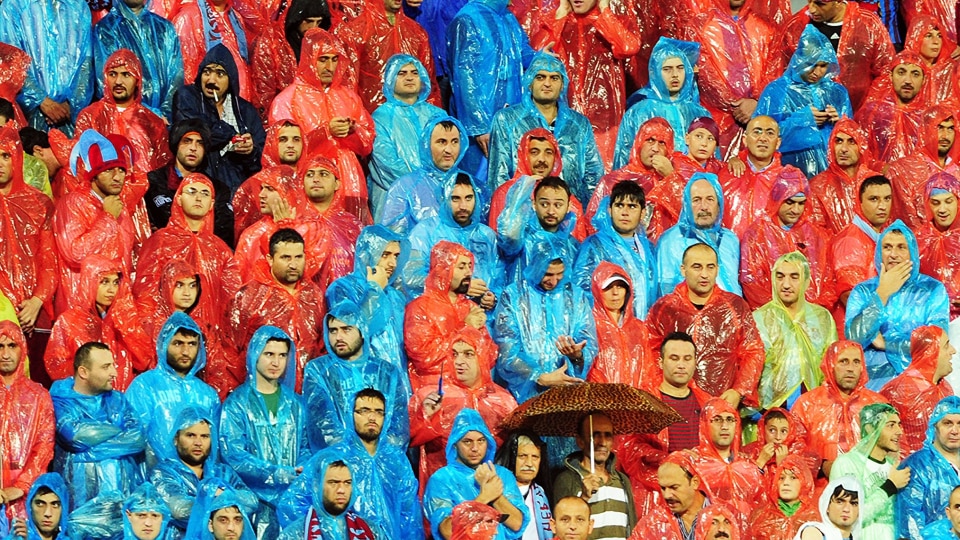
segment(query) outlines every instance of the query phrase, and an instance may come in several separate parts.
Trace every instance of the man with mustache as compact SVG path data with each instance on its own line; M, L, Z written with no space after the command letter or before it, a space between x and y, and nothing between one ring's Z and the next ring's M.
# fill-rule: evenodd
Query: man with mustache
M559 524L572 526L577 525L581 535L576 538L584 540L589 532L588 525L590 525L589 505L580 498L567 498L567 501L579 501L574 507L574 512L557 515L555 523L544 487L552 484L547 444L530 430L522 429L510 434L498 450L495 459L496 464L503 466L515 474L519 488L531 517L523 535L530 540L549 540L551 529L555 535L562 535L555 525ZM557 508L562 510L558 503Z
M686 451L674 451L667 455L657 469L652 479L660 496L658 503L643 514L643 518L633 532L630 540L643 540L655 538L666 540L684 540L691 537L700 516L712 504L706 487L696 470L692 454Z
M930 105L929 88L927 68L919 54L905 50L897 55L887 68L887 73L875 82L869 97L856 114L855 118L871 136L869 140L871 153L879 161L888 163L915 153L922 138L925 122L924 114Z

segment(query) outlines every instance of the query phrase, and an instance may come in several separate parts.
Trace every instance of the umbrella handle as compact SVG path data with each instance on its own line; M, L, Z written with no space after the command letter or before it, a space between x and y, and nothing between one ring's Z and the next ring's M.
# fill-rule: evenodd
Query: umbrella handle
M592 413L589 417L589 428L590 450L590 470L591 474L595 474L595 461L594 457L595 453L594 445L593 428Z

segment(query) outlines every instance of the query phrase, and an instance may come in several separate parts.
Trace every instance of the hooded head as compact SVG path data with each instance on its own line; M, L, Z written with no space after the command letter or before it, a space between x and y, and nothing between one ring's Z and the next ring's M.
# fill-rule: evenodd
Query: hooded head
M79 285L75 290L74 298L68 302L71 308L94 314L99 318L96 300L101 279L113 273L120 275L120 284L112 302L111 307L117 304L119 299L130 297L128 278L124 275L120 264L95 254L86 256L82 261Z
M960 397L954 396L947 396L938 402L932 411L928 425L924 447L934 450L933 444L936 438L936 425L948 415L960 415Z
M211 136L210 129L200 120L196 118L188 118L175 122L170 128L170 132L168 142L172 156L177 156L182 139L188 134L192 133L200 137L204 151L203 157L196 166L197 171L203 170L207 161L207 151L211 146Z
M29 516L26 520L27 530L27 540L38 540L42 538L32 518L32 503L40 491L51 492L59 498L61 512L59 522L58 535L66 535L68 528L68 519L70 504L69 491L63 478L58 472L41 474L33 483L24 502Z
M173 373L173 369L166 360L168 347L179 330L186 330L198 334L199 344L196 360L186 377L195 377L197 373L205 367L206 361L205 339L200 328L194 320L184 312L174 311L166 321L160 331L156 341L156 348L158 363L158 369Z
M323 18L318 27L324 30L329 30L331 23L331 14L326 0L293 0L287 11L284 23L284 34L287 41L293 50L296 58L300 59L302 40L299 30L300 23L309 18Z
M835 496L849 501L852 497L852 494L856 494L856 498L858 505L864 503L864 493L860 481L851 476L844 476L830 481L819 497L818 506L823 524L836 528L830 518L829 509L831 501ZM858 514L853 526L853 538L860 538L860 532L862 521L862 515L858 509ZM829 536L826 538L834 538ZM838 536L835 538L842 538Z
M497 351L494 343L477 329L470 327L464 327L453 336L451 343L456 345L462 342L473 348L476 354L476 359L480 388L488 388L492 381L491 375L497 358ZM444 367L444 381L469 390L458 378L457 366L454 357L452 346L443 363Z
M446 178L450 176L454 176L459 169L459 165L463 159L468 149L468 136L466 130L460 121L450 116L437 116L428 121L421 132L419 151L421 170L432 176L439 178ZM445 133L447 138L458 137L460 144L459 153L451 167L445 171L436 166L433 158L432 143L434 130L443 122L439 132Z
M463 408L456 416L452 425L446 448L447 465L459 464L461 466L467 466L458 460L457 444L470 432L478 432L486 439L487 447L482 462L489 462L493 460L496 452L496 441L480 414L475 409Z
M903 49L887 66L888 73L875 81L870 97L875 97L888 101L892 96L896 98L894 80L895 74L900 66L911 65L918 66L922 73L922 80L918 87L913 84L915 95L908 103L903 105L907 110L922 110L929 106L929 92L932 85L929 83L930 71L919 54Z
M841 166L837 163L836 152L834 148L834 141L841 133L853 139L859 150L859 157L858 166L862 169L867 169L867 165L872 163L872 159L868 143L868 138L866 133L860 125L853 119L844 116L835 124L831 134L827 155L829 167L836 172L840 172L842 170Z
M772 299L777 305L784 306L783 301L779 294L776 275L782 264L789 263L795 264L799 267L800 273L800 281L795 292L797 297L796 301L801 304L806 303L805 294L810 284L811 275L809 263L806 257L800 251L793 251L779 257L775 262L771 270Z
M335 447L320 450L311 460L314 468L310 486L311 500L311 505L319 522L321 534L319 538L347 538L344 514L334 515L327 510L323 503L324 487L328 471L332 468L342 475L345 471L352 477L356 472L350 469L350 463L343 452ZM346 509L349 510L353 508L357 498L357 488L352 486L349 498L346 502ZM358 483L354 478L354 486Z
M832 80L838 76L840 70L837 56L828 38L812 25L806 25L803 30L796 50L792 56L785 73L794 83L809 84L818 84L824 80ZM825 69L815 70L819 63L826 63ZM802 76L807 76L808 80L804 80Z
M122 508L124 540L137 540L131 520L131 514L136 520L136 515L142 513L159 514L161 519L151 522L151 534L156 531L158 540L164 539L171 517L170 511L165 501L161 496L154 485L148 482L144 482L124 500Z
M361 340L361 355L366 356L369 346L367 342L369 338L367 320L363 315L362 311L359 305L348 299L344 299L331 306L323 321L323 326L322 330L326 351L333 356L334 352L334 344L330 342L328 324L332 319L336 319L349 326L356 327L359 332Z
M244 504L234 489L229 486L221 486L222 482L218 479L211 479L202 482L191 513L186 533L183 537L193 540L214 540L214 535L210 530L211 522L214 518L214 514L223 509L232 508L237 509L242 517L243 529L238 540L256 540L256 534L247 515L243 512ZM211 481L216 482L215 486L207 484ZM221 488L222 492L218 495L215 494Z
M778 407L774 407L765 412L758 422L757 427L758 439L761 443L766 440L768 424L774 421L786 419L787 427L787 432L785 437L779 444L788 447L798 440L803 438L803 428L791 413L785 409ZM772 414L776 418L771 418ZM778 417L782 415L783 419Z
M651 169L647 165L643 164L644 150L644 142L649 141L655 141L663 147L662 155L668 159L672 157L674 152L674 132L672 128L666 120L660 117L653 117L645 122L641 125L634 140L633 147L631 151L629 162L625 168L635 171L641 171Z
M19 326L14 322L7 320L0 320L0 337L4 337L16 344L20 351L20 360L14 372L16 378L25 374L25 362L28 356L28 350L25 337Z
M334 209L342 209L344 197L343 183L340 179L344 177L334 157L328 155L326 148L315 151L308 156L304 153L298 163L298 169L294 179L296 195L298 205L306 209L307 214L320 215L314 206L305 187L305 181L311 169L324 169L332 174L340 186L334 185L334 192L328 201L329 205L323 215Z
M307 134L303 130L296 121L289 119L281 119L269 126L266 132L266 138L263 152L261 158L261 165L264 169L285 164L281 161L280 152L280 131L289 127L295 127L300 128L302 144L301 159L306 155L308 148Z
M342 42L330 32L320 28L315 28L309 30L304 34L296 77L304 83L317 89L324 88L320 71L317 65L317 59L324 55L331 55L338 56L339 60L333 71L332 81L328 85L332 88L339 87L342 83L349 60Z
M727 402L719 398L711 398L703 407L700 417L700 444L699 448L701 455L708 455L717 459L722 459L712 437L711 427L715 417L727 417L731 415L735 418L730 448L731 455L737 455L740 449L741 429L740 413Z
M812 505L812 501L814 493L814 480L809 468L804 462L803 458L799 455L795 454L788 454L786 458L778 464L773 474L767 477L767 481L766 492L768 501L776 501L781 498L780 491L780 482L785 472L789 471L799 482L799 487L796 493L797 498L791 501L799 501L806 505Z
M737 517L737 512L726 503L719 501L713 501L697 515L694 537L700 539L706 539L715 529L728 531L730 540L740 540L741 536L739 519Z
M115 103L112 88L110 88L108 78L111 71L117 70L122 67L131 74L134 80L134 85L132 98L135 103L140 103L142 96L143 74L141 63L135 53L128 49L121 48L109 56L103 68L103 91L104 99L111 103Z
M24 158L21 141L18 133L11 123L0 128L0 152L8 153L10 156L10 170L9 168L11 193L15 193L24 189L25 183L23 177L23 162Z
M892 241L894 244L898 244L901 239L905 241L909 254L909 258L913 265L908 282L916 281L919 274L920 263L918 247L915 235L908 226L898 219L891 224L882 231L876 244L874 262L878 275L881 270L884 258L884 245L886 240ZM894 233L888 240L886 236L892 232Z
M424 102L429 96L432 89L432 85L427 71L423 64L416 58L408 54L401 54L392 55L388 60L384 68L383 87L383 94L387 102L390 103L406 105L397 98L394 93L399 72L404 67L411 64L415 67L421 83L421 87L419 93L416 103L419 104Z
M543 128L538 127L526 132L521 138L518 149L516 170L518 175L529 176L533 175L533 171L531 170L528 155L532 139L543 139L550 144L553 149L555 161L553 167L545 176L561 176L563 167L560 148L555 138L551 132Z
M824 377L824 385L835 390L839 390L838 382L836 378L835 371L839 359L842 352L848 349L854 349L861 362L861 368L859 378L852 392L856 392L865 387L868 380L868 375L866 366L864 360L863 348L859 343L847 340L838 340L828 346L820 366L822 372Z
M560 292L564 290L569 282L569 277L573 271L573 263L576 253L570 253L569 245L558 235L547 233L543 231L536 231L529 236L525 243L524 256L525 266L523 270L523 276L528 285L542 291L541 283L551 264L559 259L564 265L564 275L547 294Z
M296 361L297 357L294 341L282 330L274 326L265 325L257 329L247 345L246 352L247 380L249 384L255 387L257 374L256 365L268 342L272 340L280 340L286 342L288 346L287 363L284 373L280 379L280 385L293 392L296 378Z
M528 68L524 70L522 82L523 100L531 106L533 106L532 86L538 73L542 72L553 73L559 73L562 79L562 87L559 93L558 102L558 107L563 108L568 106L568 96L569 80L566 68L562 61L554 55L543 51L538 51L534 56Z
M697 172L692 175L685 187L681 211L678 221L681 232L688 237L694 237L713 246L718 245L715 236L721 231L724 212L724 201L723 192L716 174ZM717 200L718 209L716 217L712 224L702 229L698 227L695 220L697 214L693 208L691 190L695 183L701 180L705 181L712 187Z
M920 13L913 16L904 41L904 50L910 51L926 59L925 52L932 55L932 63L936 64L941 58L947 58L957 45L948 39L936 18L930 14ZM924 41L927 34L933 31L940 32L940 47L935 49L929 48L933 43L928 43L928 50L924 51Z
M448 226L457 229L474 228L479 225L483 225L480 216L483 206L482 194L478 188L475 179L467 173L462 171L453 176L446 178L442 185L442 197L440 201L441 207L438 212L440 220ZM468 186L472 189L474 205L474 209L469 218L469 222L461 225L457 220L451 207L454 190L460 186L460 195L465 196L464 188ZM461 211L466 212L465 207Z
M771 188L770 194L766 208L767 214L775 225L783 227L778 216L782 204L789 199L796 197L809 198L810 192L810 186L805 174L793 166L785 165L779 173ZM806 219L810 212L805 204L797 221L790 226L801 225Z
M266 187L268 191L274 191L290 206L296 210L296 216L302 216L305 212L303 205L304 198L302 184L296 180L296 171L285 164L260 171L253 177L260 182L260 193L256 194L258 202L258 210L262 212L260 195ZM261 252L268 253L269 236L264 235L262 239Z
M934 212L930 209L929 201L931 197L942 195L947 193L952 194L955 199L960 198L960 181L954 176L945 172L938 172L931 177L925 184L925 199L924 214L928 223L932 223L935 217ZM960 229L960 220L955 216L953 221L948 230Z
M446 293L450 290L455 266L460 256L469 258L472 269L474 262L474 257L471 252L459 244L443 240L432 247L430 258L430 268L424 284L425 293L429 291Z
M618 324L611 319L604 305L603 296L604 290L616 282L621 282L626 288L626 292L621 310L622 321L633 317L632 302L633 284L628 273L620 266L608 261L601 261L593 272L591 279L591 289L593 301L593 314L595 321L599 324L603 321L608 321L613 324Z
M117 167L127 169L129 163L128 159L115 144L98 132L89 128L82 133L71 151L69 161L72 174L87 183L91 182L100 173ZM82 163L83 169L78 169L78 162Z
M939 125L949 121L954 124L955 129L960 129L960 116L951 103L937 103L928 110L924 117L922 127L922 139L918 149L933 162L938 162L940 158L940 152L939 148L941 139ZM946 157L949 162L956 163L960 158L960 141L954 140L947 151ZM945 143L949 140L944 138Z
M202 184L210 191L210 196L208 200L209 208L203 218L200 226L199 233L211 235L214 234L214 211L213 207L216 196L215 188L213 183L208 177L201 173L197 172L192 172L183 177L178 187L171 206L171 213L169 223L185 230L190 230L182 206L180 202L180 198L183 194L184 189L191 184Z
M178 281L192 278L197 280L197 296L192 306L183 312L188 314L193 312L199 303L203 293L202 278L196 270L194 266L181 260L175 260L165 264L161 272L159 285L157 302L163 313L171 314L177 310L176 303L174 296L176 292L176 286Z
M653 98L663 101L671 101L670 91L662 75L663 64L669 59L674 58L681 60L684 74L684 79L677 95L676 101L691 102L699 103L699 94L695 80L694 68L697 64L700 54L700 43L677 40L665 37L660 37L653 49L648 63L649 71L649 80L648 89L646 93L648 98Z
M927 325L914 329L911 334L910 346L911 360L908 368L920 372L927 381L933 382L937 371L941 349L940 341L947 334L939 326Z
M207 411L193 405L189 405L182 408L177 414L171 427L171 431L170 435L172 439L170 449L174 448L173 444L180 432L197 424L202 422L208 424L210 429L210 441L211 441L209 454L204 464L205 469L218 462L218 452L219 448L218 441L218 423L213 411ZM174 459L179 459L174 449L174 453L168 457Z
M363 228L356 242L354 261L354 273L362 277L365 283L367 267L373 268L380 261L384 251L389 243L396 242L400 245L400 254L396 262L395 269L387 284L396 284L400 276L400 270L404 268L410 253L410 244L406 237L394 232L382 225L374 225Z
M203 59L199 64L197 73L193 84L198 91L202 92L202 71L209 65L213 64L218 65L224 69L227 73L228 81L228 92L234 96L239 96L241 92L239 74L237 66L232 54L228 48L221 43L218 43L207 51Z
M863 455L869 455L879 440L883 428L889 419L893 416L898 414L897 410L891 405L884 403L873 403L863 407L860 412L860 419L861 439L853 450L859 452Z

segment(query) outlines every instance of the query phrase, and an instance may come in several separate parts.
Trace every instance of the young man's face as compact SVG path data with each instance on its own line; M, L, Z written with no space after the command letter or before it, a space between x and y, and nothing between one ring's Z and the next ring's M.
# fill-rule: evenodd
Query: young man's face
M257 374L265 380L271 382L276 382L282 377L287 367L289 352L289 343L278 341L268 341L265 345L257 361L256 366Z
M337 466L329 466L325 473L322 494L322 502L325 509L332 515L339 515L343 513L349 505L352 493L352 477L350 471L347 467Z
M155 540L161 533L163 517L161 513L145 511L141 512L133 512L127 511L126 514L134 535L137 540Z
M212 534L215 540L237 540L241 537L245 525L243 515L237 507L233 506L214 511L208 523L208 529Z
M42 495L35 496L31 502L31 512L34 525L41 534L47 536L52 536L59 529L63 509L61 499L53 492Z
M5 335L0 336L0 375L9 376L13 374L19 367L23 352L22 348L16 341Z

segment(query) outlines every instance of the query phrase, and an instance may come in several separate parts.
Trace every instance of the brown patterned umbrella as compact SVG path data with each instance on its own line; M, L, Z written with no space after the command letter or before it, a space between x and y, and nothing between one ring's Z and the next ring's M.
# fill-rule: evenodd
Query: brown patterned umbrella
M555 387L523 403L501 422L500 427L504 432L522 428L527 428L541 435L558 436L577 436L578 422L586 412L601 412L611 419L616 433L656 433L675 422L684 420L678 412L648 392L621 383L583 383L574 385Z

